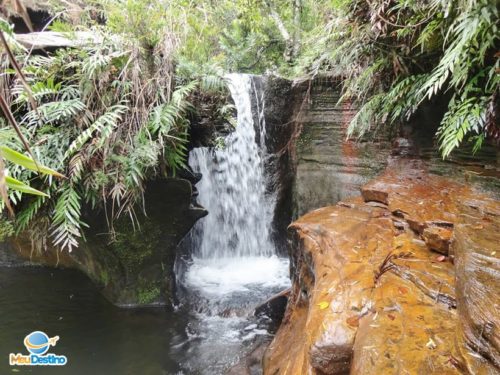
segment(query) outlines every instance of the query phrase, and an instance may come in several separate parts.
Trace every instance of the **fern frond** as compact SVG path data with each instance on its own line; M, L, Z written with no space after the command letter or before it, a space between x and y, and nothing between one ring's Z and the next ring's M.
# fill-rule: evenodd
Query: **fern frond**
M44 204L47 200L47 198L43 196L38 196L30 202L27 207L22 210L16 215L15 222L15 232L17 236L26 229L27 229L29 225L37 214L40 209Z
M373 96L361 107L352 119L349 125L347 135L349 138L355 135L360 138L375 124L378 118L378 114L386 94L382 93Z
M23 122L29 126L35 126L41 123L54 123L71 119L82 112L87 111L86 105L79 99L69 99L71 100L59 101L55 101L43 104L36 109L29 112L23 117Z
M489 101L489 97L471 97L467 98L453 98L447 112L443 118L439 129L437 133L438 139L440 143L440 148L443 158L448 157L455 148L459 147L466 138L472 134L481 135L486 123L486 117Z
M66 183L61 189L62 190L56 202L53 214L52 215L52 230L51 235L54 245L71 252L74 248L78 247L79 240L82 236L81 228L88 225L81 221L81 200L79 195L72 185L70 183Z
M129 109L124 105L120 104L111 107L106 113L101 116L76 138L69 146L63 158L66 159L82 148L83 145L91 139L94 133L100 133L101 135L98 141L98 147L102 147L102 145L112 131L118 124L124 114Z
M226 90L227 86L226 80L222 77L217 75L209 74L211 75L202 75L200 82L200 87L201 91L210 94L215 94L223 92Z

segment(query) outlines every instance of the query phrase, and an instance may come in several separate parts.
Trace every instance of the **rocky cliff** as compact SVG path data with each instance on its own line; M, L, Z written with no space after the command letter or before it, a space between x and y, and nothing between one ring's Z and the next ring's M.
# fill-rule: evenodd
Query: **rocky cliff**
M362 197L355 197L308 213L290 225L292 290L282 325L264 357L264 374L396 374L457 373L494 374L500 372L500 318L497 313L500 299L500 202L476 191L467 185L428 173L426 165L422 161L393 159L385 173L362 188Z
M321 78L296 84L295 93L295 115L294 119L297 135L294 153L296 174L294 184L293 204L295 217L302 215L311 210L336 203L340 200L359 194L359 187L384 170L390 151L390 142L381 134L372 138L369 142L362 140L347 139L347 129L351 120L356 113L356 109L349 103L338 104L341 94L341 81L333 78Z

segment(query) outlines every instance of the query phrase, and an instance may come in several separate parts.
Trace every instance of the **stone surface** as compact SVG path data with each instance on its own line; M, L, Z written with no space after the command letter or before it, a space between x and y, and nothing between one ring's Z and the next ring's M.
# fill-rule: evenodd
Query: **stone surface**
M0 251L15 252L16 256L7 258L12 265L16 257L18 265L26 265L26 258L33 264L40 264L48 266L76 268L82 271L100 287L103 294L114 304L125 307L148 305L164 305L173 299L175 290L173 270L177 245L198 219L207 214L205 210L191 205L191 184L186 180L169 178L165 180L153 182L148 185L145 195L147 217L138 215L140 225L135 228L127 218L120 219L114 225L116 232L115 240L111 241L104 215L100 213L93 213L84 220L91 225L86 235L86 241L70 253L49 248L41 252L33 252L30 241L24 237L16 238L8 244L1 244Z
M269 344L270 340L268 337L261 337L253 344L251 349L248 354L242 357L237 364L231 367L225 374L228 375L262 375L262 359L263 355Z
M347 103L337 104L341 94L340 81L326 78L301 83L295 91L301 91L290 101L295 103L295 119L297 130L296 150L295 154L296 168L296 176L294 186L294 216L298 217L314 209L333 204L348 197L357 195L360 187L381 172L385 167L387 158L390 153L390 142L375 139L369 142L346 139L348 125L357 110Z
M291 291L289 287L288 289L276 294L265 301L255 308L254 313L255 316L259 316L263 315L269 317L272 322L274 327L278 327L282 321L289 297Z
M264 374L404 374L457 374L467 372L477 374L498 373L498 326L500 319L498 312L500 276L496 251L499 245L500 203L463 185L438 176L428 174L422 161L391 160L386 172L363 189L363 197L367 200L383 196L383 204L365 203L363 198L352 198L336 205L316 210L302 217L290 226L292 270L292 290L283 322L264 357ZM436 253L438 246L432 241L445 241L449 245L450 258ZM452 246L448 241L453 232ZM454 256L456 266L451 262Z
M252 76L253 91L252 96L252 111L255 123L265 121L265 142L267 152L264 156L266 174L272 174L267 177L268 184L267 189L274 195L275 203L272 238L279 253L286 254L286 228L292 220L293 210L293 183L295 176L295 138L297 134L297 126L293 120L298 102L301 96L300 91L293 88L291 81L275 76ZM260 131L257 131L257 138L261 136Z
M451 238L453 233L451 229L435 226L431 226L424 229L422 235L428 247L433 250L441 253L445 255L448 255Z
M474 209L469 206L466 214L461 217L461 222L454 230L452 245L456 270L457 294L457 305L459 314L461 318L459 322L459 339L464 341L467 347L480 356L473 355L462 347L461 356L469 372L494 374L500 372L500 323L499 319L500 303L500 208L496 202L482 202L475 199ZM489 361L495 365L496 371L492 370L488 365Z

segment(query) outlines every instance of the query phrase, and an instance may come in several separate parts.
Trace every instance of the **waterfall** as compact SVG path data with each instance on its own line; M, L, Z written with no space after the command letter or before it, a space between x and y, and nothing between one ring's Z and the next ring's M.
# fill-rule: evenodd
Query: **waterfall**
M199 193L199 203L208 210L209 215L197 224L194 239L195 243L194 250L195 255L204 259L213 259L256 256L271 256L274 252L270 237L274 206L273 197L266 194L266 185L263 158L266 151L261 140L257 145L256 136L256 128L260 130L265 127L254 123L251 102L251 77L246 75L230 75L229 86L236 105L238 117L236 129L225 140L226 146L222 149L197 148L190 152L189 163L194 170L201 173L203 177L197 186ZM265 134L263 129L260 134Z
M203 368L202 374L224 374L228 364L240 356L253 341L268 335L268 322L265 317L255 317L252 313L257 305L290 285L288 259L278 257L272 239L272 225L275 206L275 194L272 190L273 167L267 163L266 136L263 93L250 75L233 74L228 76L229 87L237 110L237 126L225 139L225 147L220 149L208 148L196 148L190 152L189 163L194 171L203 174L197 185L199 203L208 210L208 215L197 222L189 236L190 257L179 259L178 294L182 304L195 317L189 324L187 345L190 357L186 360L186 368L189 374L194 369Z
M225 147L220 149L206 148L196 148L190 152L189 163L193 170L202 174L202 180L196 185L199 192L198 201L210 213L197 223L191 234L193 262L186 275L186 281L189 287L201 289L203 294L224 294L249 290L249 286L257 284L261 287L288 284L287 260L278 258L271 237L275 200L274 193L265 191L270 185L266 179L274 174L265 172L266 142L263 95L256 88L250 75L229 74L228 83L237 111L237 125L234 131L225 138ZM255 117L252 112L252 99L258 113Z

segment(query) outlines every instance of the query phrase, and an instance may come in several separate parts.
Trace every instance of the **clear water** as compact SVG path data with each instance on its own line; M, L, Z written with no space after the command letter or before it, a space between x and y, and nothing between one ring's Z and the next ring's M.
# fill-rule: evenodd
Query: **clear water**
M0 267L0 374L13 374L17 373L86 375L91 374L197 374L183 369L190 346L196 344L186 329L192 317L188 314L181 312L170 312L161 308L130 310L119 309L105 300L89 279L76 271L68 270L56 270L39 267L33 268L29 267L9 268ZM18 367L13 370L8 363L8 356L10 352L28 354L23 343L24 336L35 330L43 330L50 336L59 335L60 339L55 347L50 349L52 353L68 356L68 364L62 368L44 367Z

